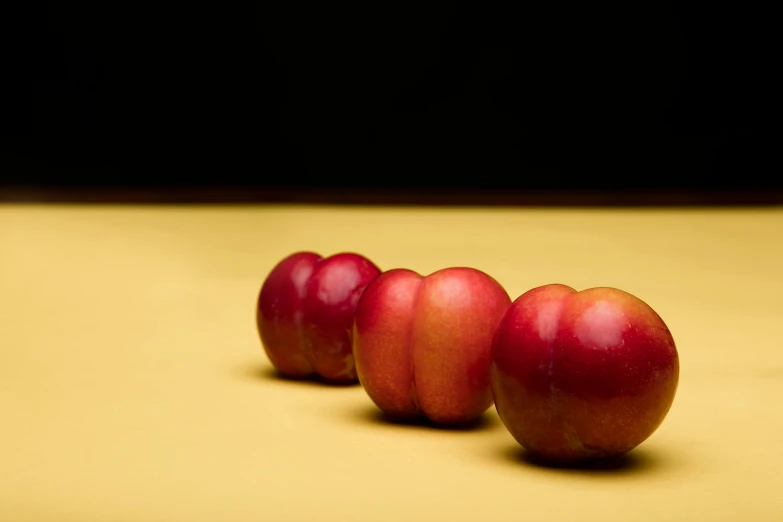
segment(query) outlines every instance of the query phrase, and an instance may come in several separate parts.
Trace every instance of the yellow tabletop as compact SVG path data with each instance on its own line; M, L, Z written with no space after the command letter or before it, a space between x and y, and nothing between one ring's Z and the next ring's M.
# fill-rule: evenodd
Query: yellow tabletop
M392 208L291 206L84 206L4 205L0 207L0 520L9 522L390 521L760 521L783 521L783 208L733 209ZM641 297L663 317L675 337L681 358L680 386L673 408L655 435L610 469L554 469L529 463L492 409L475 429L456 431L386 424L360 387L338 387L282 381L274 378L256 335L253 309L260 284L277 260L303 248L327 254L350 250L367 255L382 268L407 267L424 274L449 266L471 266L489 273L505 286L512 298L537 285L560 282L574 287L615 286Z

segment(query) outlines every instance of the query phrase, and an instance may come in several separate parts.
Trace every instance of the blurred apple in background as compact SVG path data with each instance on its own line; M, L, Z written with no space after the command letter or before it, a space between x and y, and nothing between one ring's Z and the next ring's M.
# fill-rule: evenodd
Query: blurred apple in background
M661 424L672 406L678 385L679 373L678 353L671 333L659 315L643 301L624 291L611 288L594 288L578 292L567 286L554 284L535 288L523 294L509 307L498 328L493 344L492 385L496 408L503 423L517 441L531 453L546 460L566 462L587 460L624 454L646 440Z
M373 402L386 414L401 419L428 418L435 423L448 424L466 423L478 419L492 404L490 380L491 344L496 327L512 300L498 282L483 272L470 268L455 267L440 270L426 277L406 269L389 270L374 280L365 290L356 308L354 330L354 352L359 380Z
M310 252L298 252L287 257L275 266L263 283L257 302L256 323L262 345L273 366L283 375L298 378L316 375L333 382L355 382L357 378L352 352L352 335L353 313L360 295L369 282L380 274L381 270L365 257L352 253L340 253L324 259L320 255Z

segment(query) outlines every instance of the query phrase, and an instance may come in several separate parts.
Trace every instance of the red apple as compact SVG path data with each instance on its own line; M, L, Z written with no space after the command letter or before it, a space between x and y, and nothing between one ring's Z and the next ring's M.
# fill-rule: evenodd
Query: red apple
M523 294L509 307L498 328L493 343L492 386L496 409L503 423L520 445L538 457L553 461L577 461L621 455L641 444L659 427L670 410L678 387L679 361L675 343L667 326L655 311L640 299L624 291L612 288L593 288L579 292L567 286L554 284L535 288Z
M396 269L387 271L367 286L355 311L354 334L354 353L359 380L373 402L385 413L398 418L424 417L441 424L465 423L479 418L492 404L490 381L491 344L494 332L511 299L501 285L488 275L475 269L455 267L441 270L424 277L410 270Z
M316 374L328 381L341 382L357 381L357 377L352 352L352 335L353 313L360 295L368 283L382 272L366 257L351 253L340 253L324 259L320 255L310 252L300 252L288 256L275 266L263 283L257 302L256 323L262 345L273 366L282 374L292 377L308 377Z

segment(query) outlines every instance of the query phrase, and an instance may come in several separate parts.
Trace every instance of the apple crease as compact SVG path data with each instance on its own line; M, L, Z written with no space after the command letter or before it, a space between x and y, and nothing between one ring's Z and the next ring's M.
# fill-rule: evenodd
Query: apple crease
M409 331L408 349L408 353L410 365L410 377L411 395L413 403L417 413L421 413L422 411L419 404L415 378L415 373L413 351L415 319L419 301L421 285L423 280L423 278L418 281L412 304L411 305L411 316L412 318Z

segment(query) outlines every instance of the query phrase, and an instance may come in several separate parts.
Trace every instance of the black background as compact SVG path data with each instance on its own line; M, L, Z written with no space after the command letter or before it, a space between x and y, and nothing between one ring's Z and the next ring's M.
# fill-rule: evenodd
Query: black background
M83 1L5 8L5 52L2 181L8 186L46 186L322 188L553 190L769 190L781 187L778 153L778 86L774 17L736 5L653 2L525 3L506 8L434 3L409 9L390 4L338 7L324 2L318 7L288 3L151 5Z

